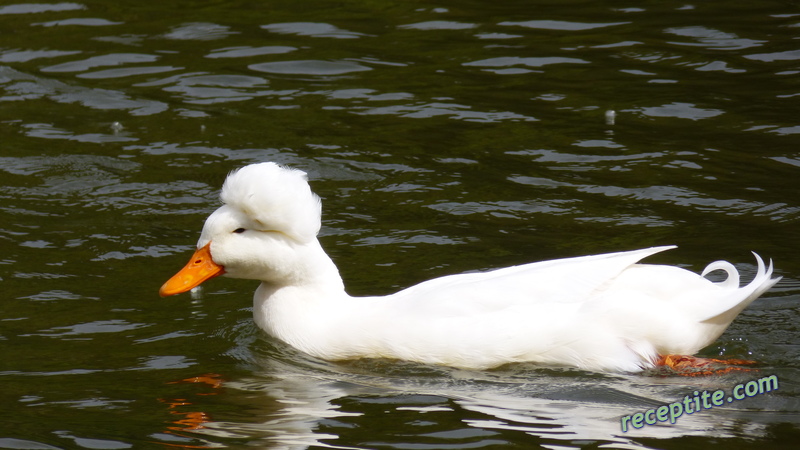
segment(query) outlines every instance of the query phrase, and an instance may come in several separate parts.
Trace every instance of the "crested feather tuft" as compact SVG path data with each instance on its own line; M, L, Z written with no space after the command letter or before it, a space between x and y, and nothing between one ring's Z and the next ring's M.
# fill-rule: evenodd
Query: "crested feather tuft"
M321 203L319 197L312 192L305 172L268 162L249 165L230 173L223 185L220 198L223 203L240 211L250 222L250 227L262 231L274 231L282 233L300 242L307 242L315 238L321 227Z

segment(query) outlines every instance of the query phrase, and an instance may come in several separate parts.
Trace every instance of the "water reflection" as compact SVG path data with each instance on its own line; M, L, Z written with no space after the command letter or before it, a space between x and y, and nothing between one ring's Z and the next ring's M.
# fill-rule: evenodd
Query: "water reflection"
M222 382L222 387L248 396L248 407L257 410L245 422L217 421L201 412L195 412L193 417L203 417L203 421L182 429L196 435L248 438L250 443L298 449L319 446L334 448L415 447L419 445L472 447L478 445L538 444L547 448L573 448L593 443L602 447L648 449L638 438L667 439L688 436L725 437L746 436L753 438L764 435L771 420L784 420L768 413L749 415L744 410L727 407L682 415L674 424L662 423L621 432L621 417L681 400L695 390L729 389L743 380L733 377L719 377L701 380L698 385L687 384L681 380L652 378L645 376L601 376L561 370L521 369L486 374L440 369L406 367L407 373L352 373L335 366L326 367L337 371L313 369L275 360L260 360L263 370L254 378ZM405 431L402 436L379 433L383 427L401 425ZM759 403L752 399L758 408L774 403L768 399ZM349 365L350 371L360 365Z

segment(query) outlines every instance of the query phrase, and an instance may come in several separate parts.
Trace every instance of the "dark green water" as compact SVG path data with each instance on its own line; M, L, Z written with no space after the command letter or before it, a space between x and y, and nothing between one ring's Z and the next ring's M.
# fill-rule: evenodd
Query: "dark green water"
M6 417L0 422L0 448L304 448L429 449L456 448L755 448L763 450L795 447L800 435L800 348L797 324L800 301L800 123L800 11L796 2L644 2L524 1L92 2L0 4L0 400ZM251 322L252 281L215 279L200 293L160 300L157 288L186 262L228 170L267 159L305 169L324 202L323 244L338 264L351 294L385 294L430 277L547 259L670 244L681 247L651 260L699 270L714 259L730 259L748 280L755 269L751 250L774 260L782 282L744 312L706 354L759 360L761 371L694 379L595 373L524 365L474 372L382 361L331 363L310 359L267 338ZM730 390L739 383L774 373L780 380L779 390L680 418L674 423L621 432L620 417L679 400L697 390Z

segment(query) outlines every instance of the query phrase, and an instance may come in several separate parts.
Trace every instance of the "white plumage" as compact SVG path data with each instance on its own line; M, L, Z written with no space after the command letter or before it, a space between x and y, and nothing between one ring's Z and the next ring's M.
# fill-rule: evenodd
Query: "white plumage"
M304 172L269 163L249 165L228 175L221 193L223 205L207 219L198 244L198 251L187 266L161 288L162 296L183 292L218 274L262 281L254 296L254 320L269 334L315 357L332 360L372 357L398 359L476 369L489 368L512 362L535 362L572 366L593 370L634 371L653 366L660 354L693 354L717 339L738 314L780 279L771 277L772 271L756 254L758 269L753 281L739 288L739 274L731 264L720 260L709 265L702 275L715 270L725 270L728 279L715 283L700 275L672 266L638 264L641 259L674 247L670 246L541 262L478 273L455 275L430 280L385 297L352 297L347 294L337 269L315 238L320 228L320 200L310 189ZM194 272L203 262L203 275Z

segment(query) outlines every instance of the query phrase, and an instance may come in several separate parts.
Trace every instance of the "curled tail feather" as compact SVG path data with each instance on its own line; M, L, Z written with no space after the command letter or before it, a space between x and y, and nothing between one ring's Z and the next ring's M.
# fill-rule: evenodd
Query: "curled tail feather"
M727 261L715 261L708 265L700 275L704 277L708 274L715 271L721 270L727 272L727 277L725 280L715 283L722 287L727 288L739 288L740 279L738 271L732 264Z
M757 271L753 280L745 286L739 288L739 274L733 265L725 261L717 261L709 264L703 272L703 276L715 270L724 270L728 275L727 279L715 284L732 291L723 300L714 305L714 312L701 319L701 321L726 323L730 323L737 315L753 301L777 283L782 277L771 278L773 271L772 259L767 267L759 255L753 252L757 262Z

